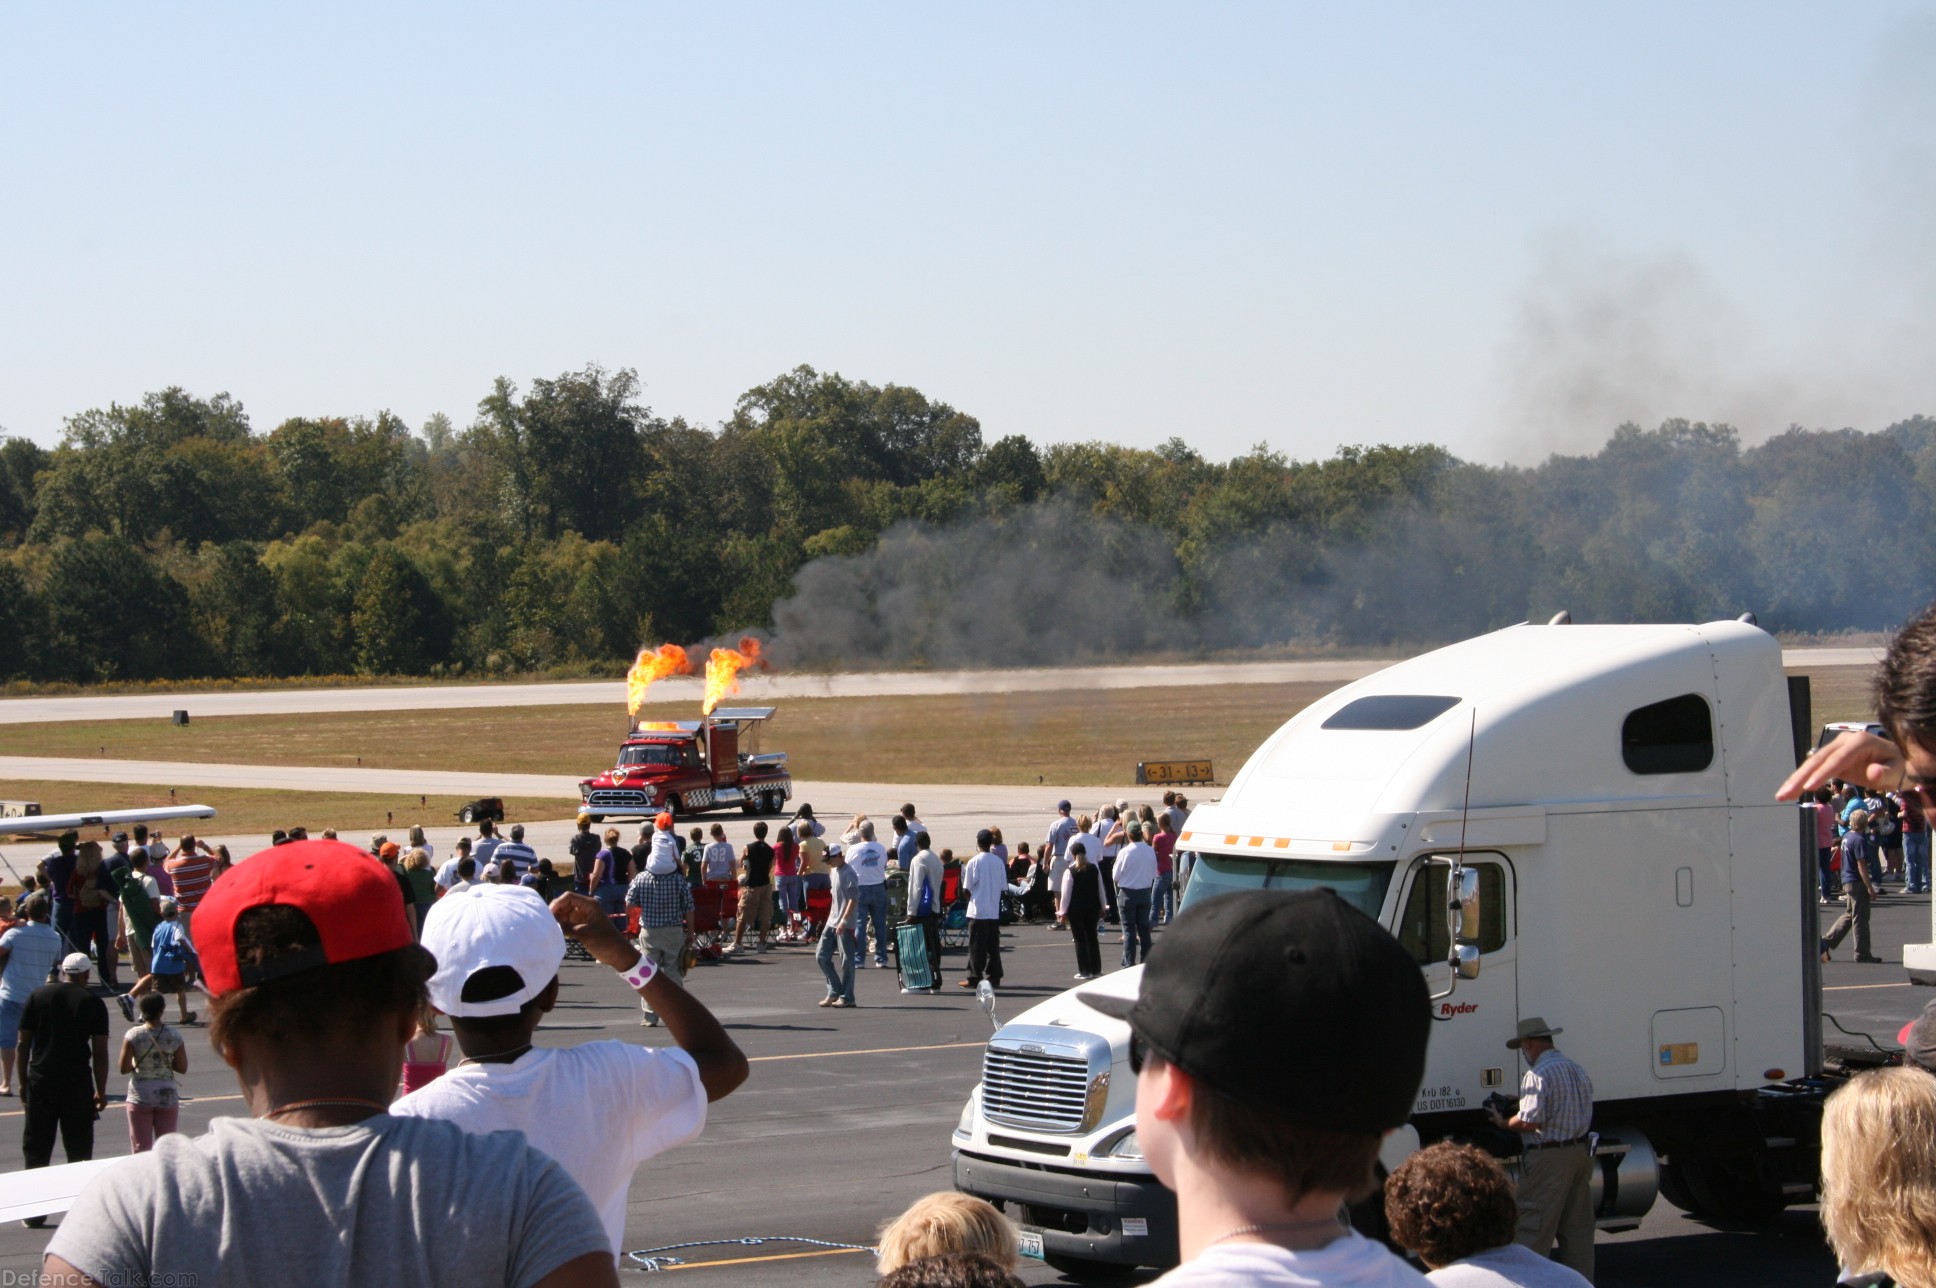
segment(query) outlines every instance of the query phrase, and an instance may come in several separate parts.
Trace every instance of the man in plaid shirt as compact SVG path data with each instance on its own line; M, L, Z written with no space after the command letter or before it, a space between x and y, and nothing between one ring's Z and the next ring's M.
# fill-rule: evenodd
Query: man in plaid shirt
M1559 1052L1553 1039L1563 1031L1534 1016L1518 1022L1517 1036L1506 1045L1521 1051L1529 1067L1523 1078L1518 1110L1509 1121L1493 1110L1487 1111L1495 1124L1522 1134L1521 1172L1518 1193L1519 1216L1516 1241L1542 1256L1553 1255L1557 1237L1557 1260L1589 1280L1593 1279L1595 1223L1589 1193L1593 1156L1589 1135L1595 1090L1583 1067Z
M655 846L646 867L633 880L625 893L625 906L640 909L640 936L636 944L640 952L652 958L674 982L683 985L681 959L690 931L694 908L691 886L680 871L672 847ZM641 1000L643 1026L656 1026L659 1022L649 1003Z

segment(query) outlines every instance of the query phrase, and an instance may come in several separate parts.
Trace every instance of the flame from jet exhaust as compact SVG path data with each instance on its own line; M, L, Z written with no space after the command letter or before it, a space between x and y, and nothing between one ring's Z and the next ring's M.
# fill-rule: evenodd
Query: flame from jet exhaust
M627 677L628 712L635 717L643 704L648 690L654 681L670 676L691 674L692 666L686 650L676 644L664 643L655 650L642 648Z
M706 668L703 714L710 715L721 700L739 691L738 673L747 666L765 666L759 641L752 637L742 637L737 650L718 648L712 649Z

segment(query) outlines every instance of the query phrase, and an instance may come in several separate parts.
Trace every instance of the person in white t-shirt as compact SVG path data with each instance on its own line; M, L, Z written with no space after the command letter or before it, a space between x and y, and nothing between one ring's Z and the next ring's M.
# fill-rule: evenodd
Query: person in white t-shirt
M447 1120L475 1134L517 1129L534 1148L554 1159L582 1186L604 1223L615 1257L621 1255L629 1184L640 1163L701 1134L709 1102L726 1096L747 1078L749 1067L743 1054L709 1010L638 951L589 896L564 893L548 907L534 891L518 885L479 885L448 894L433 907L424 924L423 943L438 965L428 985L432 1003L448 1017L464 1058L460 1066L391 1105L392 1115ZM556 1004L567 933L650 1004L677 1046L660 1050L610 1039L557 1049L535 1047L537 1025Z
M458 869L461 862L471 856L471 844L468 837L460 837L456 842L452 855L438 868L434 883L446 892L459 880Z
M854 928L860 965L864 966L867 958L868 922L872 919L875 939L874 965L878 967L886 967L889 946L888 903L885 881L887 873L888 850L875 839L875 830L872 821L860 819L855 828L856 840L845 849L846 861L858 883L858 919Z
M1349 1229L1343 1207L1376 1192L1375 1168L1382 1137L1409 1117L1423 1074L1431 1015L1425 979L1410 955L1386 930L1328 890L1249 890L1205 901L1180 915L1143 971L1134 998L1105 984L1082 992L1083 1002L1131 1026L1130 1065L1136 1074L1136 1134L1150 1170L1177 1195L1179 1265L1155 1282L1163 1286L1422 1288L1426 1280L1384 1247Z

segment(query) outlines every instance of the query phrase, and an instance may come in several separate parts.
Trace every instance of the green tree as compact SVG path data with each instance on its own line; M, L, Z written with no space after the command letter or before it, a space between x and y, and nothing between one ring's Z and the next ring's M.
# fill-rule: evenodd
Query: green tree
M25 537L33 521L38 476L47 468L50 454L29 439L9 437L0 446L0 542L15 544Z
M372 552L354 591L350 620L357 670L364 674L425 674L448 655L450 630L447 615L422 573L387 543Z
M275 574L263 562L261 549L252 543L236 542L223 546L207 545L201 551L199 578L190 593L198 631L220 673L235 676L274 676L302 669L303 657L286 652L282 642L284 615Z
M522 399L510 380L500 377L480 408L467 440L489 460L497 477L500 502L526 537L554 538L567 528L594 540L618 537L634 514L645 460L643 437L652 416L638 401L640 385L635 370L611 372L590 364L584 370L535 381Z
M52 551L41 596L46 607L45 665L50 674L81 682L173 678L204 673L208 657L195 632L184 627L191 620L187 593L180 583L160 572L141 550L122 538L93 532L85 537L60 542Z

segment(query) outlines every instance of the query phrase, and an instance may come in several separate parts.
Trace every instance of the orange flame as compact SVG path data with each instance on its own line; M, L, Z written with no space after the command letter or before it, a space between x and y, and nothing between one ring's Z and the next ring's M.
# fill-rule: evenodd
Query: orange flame
M666 643L653 650L642 648L627 677L628 713L635 716L644 702L647 691L654 681L670 676L691 674L692 667L686 651L676 644Z
M738 673L747 666L765 667L759 641L752 637L741 637L738 650L718 648L712 650L706 667L704 703L702 709L704 714L711 714L721 700L739 691Z

